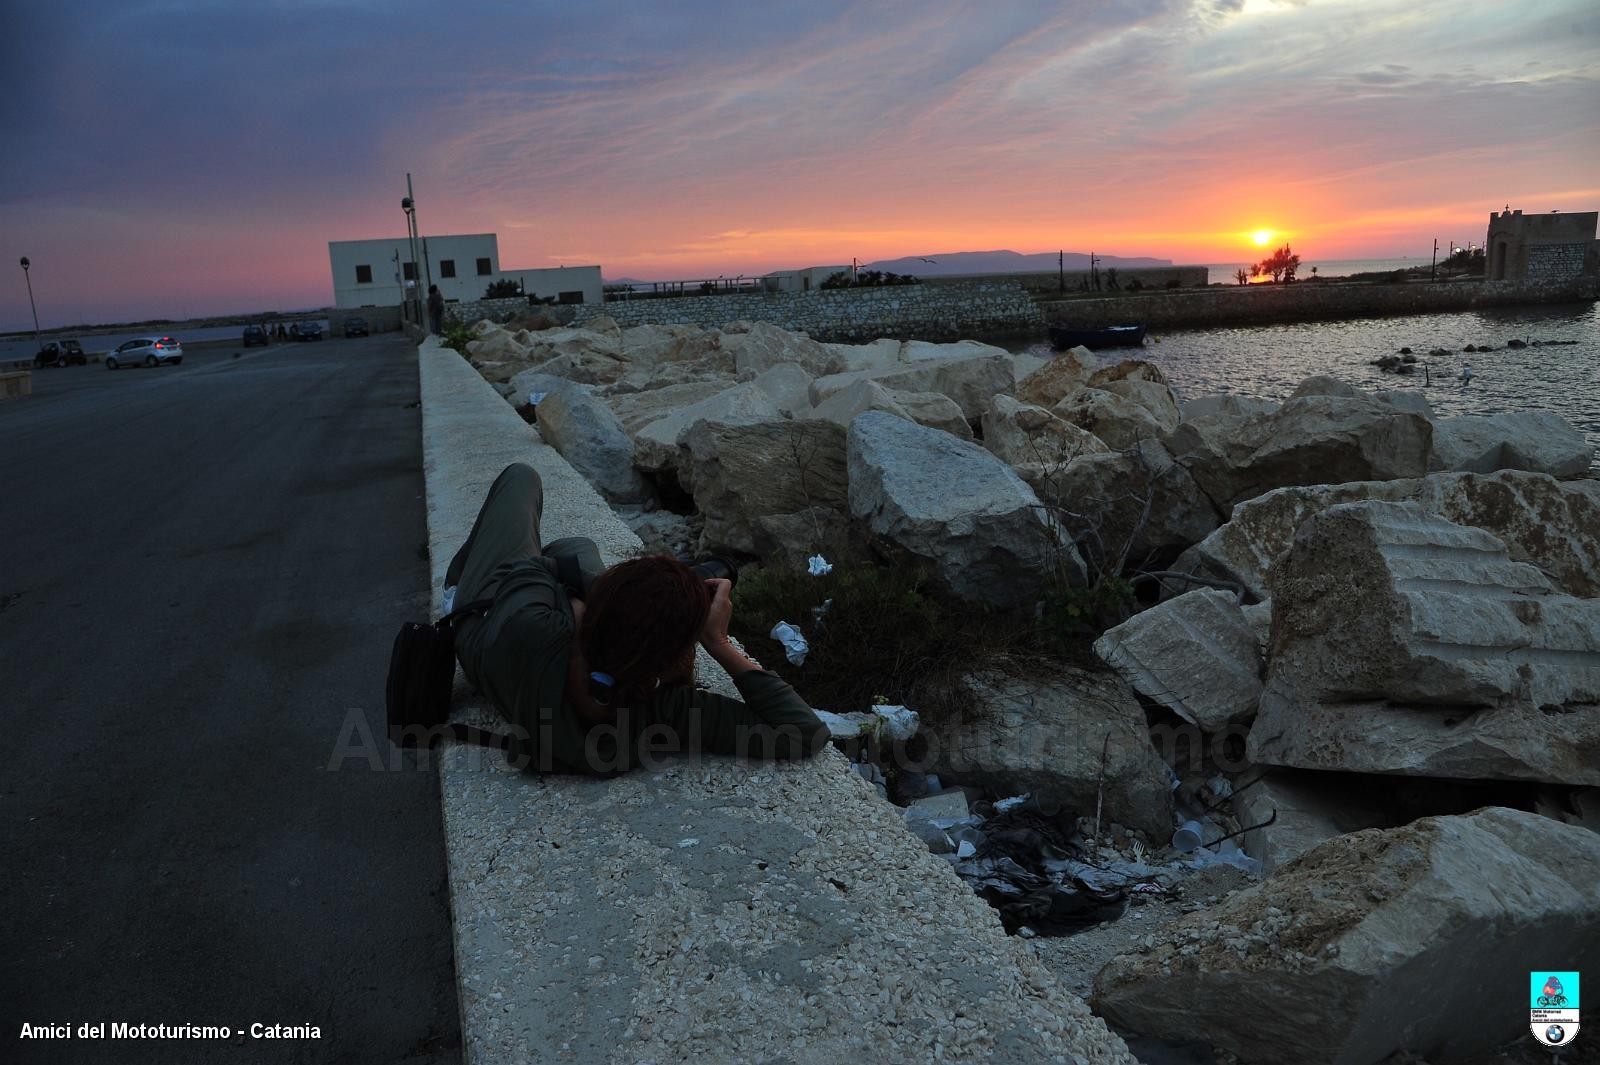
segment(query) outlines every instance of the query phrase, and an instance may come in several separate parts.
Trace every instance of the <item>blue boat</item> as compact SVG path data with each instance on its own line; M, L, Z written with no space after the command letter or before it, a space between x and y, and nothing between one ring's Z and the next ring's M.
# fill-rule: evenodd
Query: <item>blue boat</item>
M1129 347L1142 346L1146 331L1145 324L1112 326L1096 329L1089 329L1054 326L1049 327L1051 348L1060 351L1081 345L1092 350L1108 347Z

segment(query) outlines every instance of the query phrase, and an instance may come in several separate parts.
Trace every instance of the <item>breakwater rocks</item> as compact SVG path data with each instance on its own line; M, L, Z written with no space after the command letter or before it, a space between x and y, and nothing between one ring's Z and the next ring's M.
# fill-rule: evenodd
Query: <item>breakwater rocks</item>
M1586 278L1575 281L1538 283L1466 281L1363 284L1328 281L1305 281L1276 285L1214 286L1131 296L1071 299L1041 304L1043 316L1050 325L1090 328L1137 322L1154 329L1222 327L1254 324L1451 312L1487 307L1594 300L1600 295L1600 279Z
M807 559L819 553L852 571L915 560L945 601L992 619L1031 615L1050 590L1096 601L1094 591L1127 583L1147 593L1122 604L1079 658L944 662L960 690L951 710L921 713L922 770L973 799L939 798L918 834L1000 909L1019 936L1095 921L1095 1005L1138 1034L1210 1043L1244 1061L1379 1061L1396 1052L1490 1055L1515 1035L1481 959L1506 970L1531 944L1560 961L1600 949L1600 580L1600 483L1588 476L1594 450L1573 427L1546 411L1442 418L1420 393L1368 393L1330 377L1310 377L1283 403L1233 396L1179 397L1159 369L1139 360L1105 364L1083 348L1047 360L971 342L826 343L764 323L629 326L596 317L580 328L512 331L482 322L465 355L575 466L637 521L641 536L681 550L735 555L808 580ZM1376 1004L1424 999L1451 1004L1436 1023L1393 1024ZM1074 938L1039 953L1080 978L1087 963ZM1205 871L1234 878L1223 894L1194 888ZM1005 806L991 800L1023 791L1033 805ZM818 635L816 614L788 619Z
M805 333L820 341L857 341L888 337L954 340L969 336L1040 332L1043 321L1032 299L1017 281L973 281L791 293L731 294L610 302L600 306L584 306L574 325L606 317L624 327L646 324L681 324L713 329L731 321L762 322Z

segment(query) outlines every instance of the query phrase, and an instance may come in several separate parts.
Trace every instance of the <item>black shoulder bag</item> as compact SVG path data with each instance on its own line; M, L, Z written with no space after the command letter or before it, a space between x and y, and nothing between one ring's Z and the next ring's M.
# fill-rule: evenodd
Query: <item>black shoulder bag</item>
M390 741L399 747L432 746L446 736L457 741L504 749L509 743L505 735L469 725L447 721L455 669L454 624L463 617L489 609L494 600L482 598L447 614L435 623L404 623L393 643L386 685L387 722Z

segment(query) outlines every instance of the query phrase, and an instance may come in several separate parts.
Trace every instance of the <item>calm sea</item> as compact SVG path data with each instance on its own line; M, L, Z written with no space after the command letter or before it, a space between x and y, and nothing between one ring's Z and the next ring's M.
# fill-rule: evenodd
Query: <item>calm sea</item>
M1356 274L1376 272L1392 272L1396 270L1429 265L1430 258L1399 258L1374 260L1303 260L1296 276L1303 281L1314 276L1329 278L1344 277ZM1236 262L1223 264L1206 264L1209 283L1234 284L1236 271L1241 268L1250 269L1254 262ZM1314 275L1312 269L1314 265L1317 269Z
M1441 416L1546 410L1561 414L1600 448L1600 303L1489 309L1470 312L1232 328L1175 330L1147 337L1144 349L1108 349L1099 353L1103 361L1141 357L1161 367L1182 399L1225 392L1282 400L1306 377L1325 373L1370 391L1393 389L1422 391ZM1410 346L1428 367L1432 378L1387 375L1369 363L1375 358L1396 352ZM1505 343L1513 338L1528 341L1571 341L1564 345L1505 349ZM1049 355L1047 342L1011 347ZM1475 375L1464 388L1458 376L1467 362ZM1460 349L1468 345L1494 347L1490 352L1463 354ZM1426 357L1431 349L1450 349L1450 355Z

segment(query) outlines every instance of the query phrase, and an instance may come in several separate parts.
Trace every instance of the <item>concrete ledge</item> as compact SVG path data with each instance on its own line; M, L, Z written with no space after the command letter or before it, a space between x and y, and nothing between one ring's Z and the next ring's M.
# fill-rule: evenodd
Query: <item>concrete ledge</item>
M18 370L16 371L0 372L0 400L16 399L31 395L31 370Z
M1134 1062L1126 1049L998 920L831 749L806 763L772 765L700 756L610 780L510 773L494 755L454 746L439 757L465 1055L475 1065L520 1062L826 1062L837 1065L883 1061ZM638 550L638 541L580 476L539 438L465 361L430 338L419 350L430 547L436 586L494 477L511 460L532 463L544 479L546 536L589 535L610 563ZM458 709L465 720L493 715L458 687ZM701 679L732 692L720 669L702 661Z

